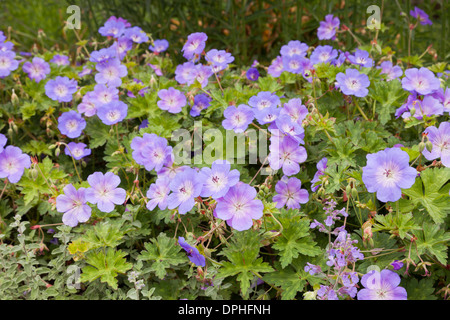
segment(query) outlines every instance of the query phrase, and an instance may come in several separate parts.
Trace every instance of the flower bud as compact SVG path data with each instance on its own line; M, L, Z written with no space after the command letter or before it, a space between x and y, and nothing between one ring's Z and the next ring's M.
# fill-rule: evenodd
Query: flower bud
M433 147L433 143L432 145L431 141L427 141L425 145L427 150L430 152L432 152Z
M419 152L421 153L425 148L425 144L423 141L419 143L418 148Z
M352 188L350 184L348 185L347 186L345 191L347 195L347 196L351 194L351 192Z
M351 190L351 194L354 199L358 197L358 192L356 188L352 188Z
M415 114L416 110L413 106L410 110L410 115L413 116Z

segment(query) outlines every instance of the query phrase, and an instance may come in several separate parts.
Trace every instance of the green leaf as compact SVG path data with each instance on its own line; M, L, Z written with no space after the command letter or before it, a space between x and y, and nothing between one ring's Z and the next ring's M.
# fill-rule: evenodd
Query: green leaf
M181 247L177 244L177 240L167 237L165 233L160 233L156 239L152 239L150 243L145 243L144 245L146 249L139 255L138 259L145 261L151 261L151 266L147 271L155 272L156 276L161 279L165 277L167 273L167 269L172 267L183 263L187 261L186 255L183 255L180 251Z
M283 231L280 237L278 237L276 242L273 246L273 248L280 251L280 258L281 266L284 268L291 263L293 259L297 258L301 254L311 256L315 256L321 253L321 249L316 244L310 237L309 228L310 224L310 220L297 216L281 218L279 220L283 227Z
M391 114L400 106L407 95L407 93L402 87L400 81L394 80L392 81L378 81L373 83L373 90L370 90L369 96L376 100L376 113L378 114L378 118L381 124L386 124L391 118Z
M87 231L85 235L80 238L85 242L88 243L90 248L93 249L103 247L109 247L114 248L124 241L122 239L125 233L125 232L120 230L124 220L118 221L115 220L114 222L110 221L103 221L97 224L92 228Z
M89 252L86 262L91 266L87 266L82 269L81 281L87 281L91 282L100 277L101 282L105 282L117 291L118 286L118 282L116 278L118 274L124 274L133 267L131 263L127 263L124 257L128 254L120 250L116 251L113 249L108 249L106 255L105 255L104 251L93 252Z
M437 224L443 223L445 219L450 211L450 199L449 194L450 184L445 185L450 179L450 168L429 168L429 169L422 171L420 178L416 178L416 181L410 189L402 190L403 193L410 197L410 199L415 206L422 205L428 213Z
M385 215L377 214L375 217L376 222L373 227L373 232L382 231L387 231L394 236L398 236L402 239L404 239L407 233L415 230L419 230L421 228L414 222L413 216L411 212L405 214L401 213L392 212Z
M419 280L415 278L412 278L406 282L405 288L407 292L407 300L437 300L437 297L433 294L435 290L434 283L433 279L423 279Z
M227 248L224 249L221 254L226 256L229 260L224 262L217 275L217 278L223 278L236 275L240 285L242 297L248 297L248 290L251 284L251 280L255 277L256 273L265 272L272 272L273 268L266 262L263 262L262 258L258 258L260 246L259 237L255 232L251 231L238 232L233 236L232 241Z
M436 224L428 223L423 223L423 230L415 233L418 254L421 255L425 253L428 253L435 256L440 263L447 265L447 255L448 243L450 240L450 232L446 232L442 227Z
M281 287L282 291L281 296L283 300L290 300L295 298L297 292L302 292L308 283L313 286L324 281L318 277L310 275L309 273L304 271L304 268L306 264L306 260L304 256L291 261L293 262L286 268L280 269L274 272L264 275L263 280L273 285Z

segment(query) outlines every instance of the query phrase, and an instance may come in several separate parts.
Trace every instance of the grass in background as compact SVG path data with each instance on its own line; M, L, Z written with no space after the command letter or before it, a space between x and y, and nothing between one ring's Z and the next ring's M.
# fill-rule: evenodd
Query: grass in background
M64 21L70 16L66 12L67 5L75 4L81 7L82 28L79 32L83 38L90 37L102 41L102 37L98 34L98 29L110 15L123 17L133 25L139 26L152 35L154 39L165 38L170 42L170 52L179 52L190 32L204 31L208 36L207 48L227 49L235 56L237 65L250 65L254 59L266 64L278 55L280 47L290 40L299 40L310 45L318 45L316 30L326 14L338 15L342 23L361 36L360 31L365 31L360 42L366 42L374 37L374 33L365 29L365 23L370 14L366 12L367 7L374 4L382 7L382 0L323 0L317 1L295 0L223 0L219 1L201 0L43 0L20 0L22 1L4 0L0 3L0 29L5 31L11 26L11 34L20 50L28 52L35 43L39 47L41 43L38 30L43 30L47 38L45 42L66 50L75 50L77 40L72 30L64 30ZM389 21L384 32L380 32L378 39L384 46L389 45L397 47L399 51L407 52L408 44L408 26L404 18L400 14L400 7L409 17L409 10L417 6L426 11L433 22L432 26L420 26L413 31L412 54L422 55L431 41L433 48L431 53L436 53L442 60L449 61L450 55L446 50L450 47L447 35L449 5L448 0L420 1L404 0L384 0L384 21ZM353 49L358 43L347 33L339 35L340 44L347 50ZM431 62L433 56L428 54L424 57ZM185 61L179 54L177 63ZM319 43L326 44L327 40Z

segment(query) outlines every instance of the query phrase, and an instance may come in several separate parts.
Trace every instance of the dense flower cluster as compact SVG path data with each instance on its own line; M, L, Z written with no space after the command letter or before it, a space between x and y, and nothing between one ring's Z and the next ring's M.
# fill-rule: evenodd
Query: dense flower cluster
M159 228L135 234L140 240L165 228L158 223L163 219L177 226L169 238L156 236L160 258L145 245L148 255L141 259L155 261L149 269L162 279L168 268L181 264L180 245L197 269L197 278L204 283L217 280L207 278L206 259L222 267L212 259L216 250L207 247L216 240L229 244L228 238L259 232L264 238L247 244L259 247L275 243L276 252L288 252L281 262L282 269L300 255L313 259L302 265L303 271L322 280L310 283L319 300L360 299L407 299L407 294L396 271L416 260L428 272L420 255L426 252L439 258L446 257L441 247L421 249L413 242L429 237L425 224L409 228L408 219L401 228L389 224L391 220L407 218L407 214L433 212L429 221L445 221L448 189L444 182L428 199L429 184L425 186L423 198L409 202L411 208L398 201L412 194L411 189L420 178L424 185L429 183L430 166L444 176L450 166L450 122L437 120L450 114L450 89L441 83L446 76L432 68L407 66L406 70L387 59L379 59L367 47L346 51L334 47L339 35L347 29L335 15L327 14L316 30L320 44L314 47L295 39L285 43L267 68L255 60L251 66L234 72L235 57L225 49L207 48L208 35L202 31L189 34L180 51L184 61L178 65L163 64L170 43L164 39L153 39L145 31L122 18L111 17L98 30L107 47L92 50L82 63L62 54L35 56L23 54L17 59L13 44L0 30L0 79L18 74L26 77L26 84L43 90L35 96L29 92L31 103L19 105L25 133L35 141L22 150L36 156L32 158L18 147L7 144L8 138L0 133L0 178L7 178L0 200L9 183L17 184L25 174L27 181L12 191L33 190L38 200L23 199L21 205L40 204L36 212L58 212L57 221L73 228L84 222L85 229L118 216L133 223L132 227L114 226L122 241L125 234L150 223ZM183 125L189 126L197 118L209 128L245 137L243 145L254 148L249 128L255 128L267 138L266 153L257 166L238 167L222 153L211 163L180 165L170 134ZM372 225L377 223L377 230L388 230L391 235L416 246L416 256L393 261L387 269L362 272L357 266L365 257L356 238L360 233L349 231L349 219L361 224L363 237L372 236ZM416 150L414 142L400 141L401 133L391 136L376 126L391 117L395 110L396 119L421 129L422 141ZM252 255L253 249L231 252L230 247L222 252L232 263L272 272L264 260ZM28 131L25 121L40 111L46 112L38 121L53 141L51 146ZM38 163L55 148L59 157L61 144L65 149L60 164ZM135 61L144 60L145 76L135 71L130 52L139 52L139 48L146 52ZM409 13L419 25L431 25L428 15L417 7ZM9 127L8 134L16 139L13 117L9 113L18 103L11 97L11 103L5 108ZM328 240L324 261L319 261L315 239L317 235ZM381 100L375 95L384 88L397 88L402 99L383 101L392 93L386 89ZM135 294L146 286L133 270L127 280L135 285ZM243 295L250 285L247 274L238 277ZM74 165L75 172L58 176L59 166ZM199 149L187 154L188 159L206 148L202 139ZM376 103L382 103L383 120L377 115ZM235 271L222 272L219 267L210 273L237 275ZM299 238L284 236L284 230L295 231ZM293 91L281 91L281 84L298 88ZM393 210L389 202L397 202L396 216L392 219ZM179 236L180 232L190 233L191 225L194 238ZM269 176L265 179L258 177L263 168ZM350 119L352 113L359 112L363 118ZM329 114L328 104L337 110L333 116ZM380 251L387 243L377 239ZM346 117L347 121L339 126L334 123ZM52 179L60 181L64 186L54 186ZM300 248L295 242L304 240L306 244ZM80 176L77 164L86 169ZM166 75L173 75L173 79L160 80ZM103 250L106 260L112 251ZM66 68L77 71L56 73ZM404 243L395 252L405 251ZM243 88L238 81L244 81L248 88ZM439 243L448 239L445 233Z

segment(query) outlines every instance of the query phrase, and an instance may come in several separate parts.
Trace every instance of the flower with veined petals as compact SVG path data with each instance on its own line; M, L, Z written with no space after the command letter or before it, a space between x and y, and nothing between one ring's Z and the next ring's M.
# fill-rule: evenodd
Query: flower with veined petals
M442 164L446 167L450 167L450 122L443 122L439 125L439 129L434 126L428 127L424 132L433 146L431 152L425 148L422 152L427 160L432 160L436 159L440 157Z
M398 274L390 270L385 269L380 272L376 270L372 270L361 277L361 284L365 287L357 293L357 300L407 300L407 293L404 288L399 286L401 280Z
M91 207L86 204L86 195L85 197L86 188L81 187L76 191L75 187L71 184L65 186L63 190L64 194L58 195L56 199L56 210L59 212L64 213L62 219L63 223L71 227L75 227L80 223L88 221L91 215Z
M289 209L298 209L301 207L300 204L304 204L308 202L309 198L308 190L301 189L301 181L294 177L288 178L284 177L279 181L278 181L275 187L276 195L274 196L272 201L276 203L276 208L282 208L285 206Z
M224 197L217 199L217 203L215 211L215 215L220 219L225 220L229 226L238 231L248 230L252 227L254 219L258 219L262 218L264 206L261 200L255 199L257 194L256 189L247 184L240 182L229 189L227 193Z
M151 184L148 191L146 195L149 200L146 205L147 209L151 211L157 206L158 206L160 210L165 210L167 207L167 201L170 190L169 186L170 182L170 178L158 178L155 183Z
M233 186L239 182L240 172L236 169L230 171L231 166L229 162L225 160L217 160L212 163L211 168L203 167L199 173L204 182L204 186L201 195L203 197L212 197L213 199L217 199L224 196L228 192L229 188Z
M24 172L24 168L30 168L31 164L31 158L26 154L24 154L20 148L10 145L5 148L0 154L0 178L6 178L12 183L17 183L21 178Z
M170 188L172 192L168 197L168 209L174 209L178 207L179 214L185 214L190 211L193 207L195 203L195 198L199 196L202 190L203 186L203 182L201 178L195 169L189 168L177 174L174 178L170 183Z
M104 174L100 172L94 172L93 174L89 175L87 179L89 183L90 187L86 191L85 195L87 201L93 204L97 204L98 209L103 212L107 212L108 213L114 210L115 205L123 204L126 198L126 191L121 188L117 188L121 181L120 182L120 177L111 172Z
M362 179L369 192L377 192L377 199L383 202L395 202L401 198L401 189L408 189L414 184L417 173L416 169L409 166L409 155L404 151L399 148L387 148L376 153L366 155L367 163L365 167L363 167Z

